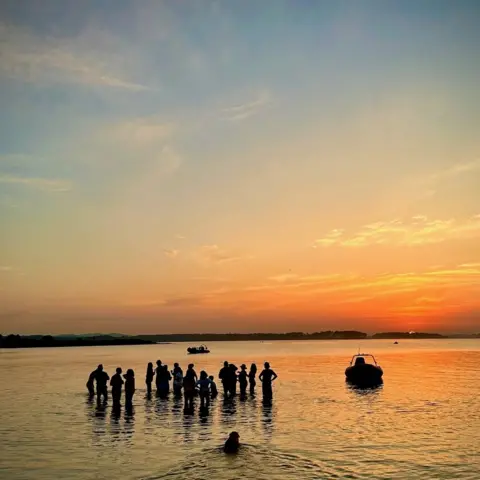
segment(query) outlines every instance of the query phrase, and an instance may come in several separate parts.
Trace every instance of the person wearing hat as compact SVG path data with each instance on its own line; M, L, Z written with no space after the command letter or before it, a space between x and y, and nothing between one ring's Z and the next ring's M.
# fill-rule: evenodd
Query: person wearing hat
M238 376L240 391L241 396L245 396L248 383L247 377L248 378L247 372L247 368L245 364L242 364L240 368L241 370Z

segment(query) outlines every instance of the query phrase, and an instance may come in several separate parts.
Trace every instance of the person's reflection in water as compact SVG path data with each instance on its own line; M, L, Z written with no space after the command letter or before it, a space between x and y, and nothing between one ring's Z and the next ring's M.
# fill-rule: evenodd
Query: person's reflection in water
M237 411L236 398L224 397L221 410L221 419L224 423L228 424L235 423L236 419L235 418Z
M194 416L192 415L186 414L188 415L184 415L183 420L184 443L190 443L194 441L193 437L192 428L194 421Z
M273 424L275 413L273 405L271 399L263 399L262 404L262 414L261 421L265 434L266 438L271 438L273 433Z
M125 436L127 440L133 437L134 431L134 413L135 413L133 408L129 409L125 409L125 429L124 427Z

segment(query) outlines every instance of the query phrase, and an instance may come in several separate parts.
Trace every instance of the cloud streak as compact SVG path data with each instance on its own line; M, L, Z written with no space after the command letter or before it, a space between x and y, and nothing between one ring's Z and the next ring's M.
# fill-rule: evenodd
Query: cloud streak
M29 177L23 177L5 174L0 174L0 183L18 185L35 188L43 191L54 192L64 192L72 190L72 184L70 181L61 179L53 179Z
M222 114L223 118L227 120L234 121L239 121L244 120L257 114L264 108L269 104L270 104L272 100L270 92L266 91L263 91L252 101L241 104L239 104L223 109Z
M133 91L147 90L146 86L132 82L115 73L94 53L81 48L78 41L49 37L39 37L25 29L1 23L0 28L0 74L8 78L19 79L32 83L69 83L100 86Z
M217 245L213 244L214 245L204 245L199 248L197 256L202 262L210 264L222 264L239 261L247 258L246 256L237 254L233 252L228 251L221 248Z
M336 229L329 232L324 236L314 241L312 246L316 248L325 247L364 247L374 245L401 246L418 246L442 242L450 240L480 237L480 214L464 219L453 219L442 220L438 219L430 220L427 216L419 215L404 221L397 219L372 223L365 225L355 232L349 233L343 230Z

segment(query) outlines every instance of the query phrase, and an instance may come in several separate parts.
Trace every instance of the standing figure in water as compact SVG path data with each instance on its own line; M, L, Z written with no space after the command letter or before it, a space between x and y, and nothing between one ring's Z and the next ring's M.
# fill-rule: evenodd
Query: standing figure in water
M99 364L95 373L95 377L97 389L97 401L100 402L102 395L105 403L106 403L108 399L107 383L110 378L108 374L103 370L103 364Z
M183 386L183 372L178 363L174 363L174 369L172 370L173 382L173 387L174 395L178 397L182 394L181 393Z
M240 368L241 368L241 370L238 376L238 378L240 389L240 393L242 397L245 397L248 383L247 378L247 372L246 368L247 368L245 364L242 364Z
M126 409L131 410L133 407L133 396L135 392L135 378L133 369L128 369L126 374L124 375L125 381L125 395L126 399L125 404Z
M183 380L184 394L184 399L185 403L184 407L186 411L193 410L193 401L195 394L195 388L197 380L197 375L194 369L194 364L189 364L185 376Z
M149 362L147 366L146 374L146 378L147 394L151 396L152 390L152 384L155 373L153 367L153 363Z
M210 382L210 386L211 398L214 399L218 396L218 390L215 382L214 381L214 376L212 375L213 376L209 376Z
M206 371L202 370L200 373L200 378L197 382L197 386L199 387L199 392L201 403L201 408L209 407L210 403L210 390L211 380L209 379Z
M228 382L230 372L229 368L229 364L226 360L223 365L224 365L219 372L218 376L219 378L222 382L224 393L225 396L227 396L229 391L229 387Z
M162 364L161 360L157 360L156 362L156 366L157 365L155 370L156 376L156 387L158 391L160 389L161 377L162 368Z
M233 364L229 364L228 384L228 386L231 398L232 397L236 395L236 390L237 378L236 371L239 369Z
M270 364L267 362L264 363L264 369L259 376L259 379L262 383L262 391L264 400L271 400L273 395L272 388L272 382L278 377L276 373L270 368Z
M253 396L255 393L256 379L255 379L257 371L257 367L255 363L252 363L250 369L248 376L249 379L250 393Z
M169 392L170 385L171 375L168 369L168 365L162 365L161 370L157 374L157 387L159 395L164 397L168 396Z
M94 370L94 371L90 373L88 380L86 384L90 398L93 398L95 394L94 386L94 382L96 373L96 370Z
M116 373L112 377L110 381L112 397L113 402L114 406L120 406L121 395L124 382L122 378L122 370L119 366L117 369L116 367Z

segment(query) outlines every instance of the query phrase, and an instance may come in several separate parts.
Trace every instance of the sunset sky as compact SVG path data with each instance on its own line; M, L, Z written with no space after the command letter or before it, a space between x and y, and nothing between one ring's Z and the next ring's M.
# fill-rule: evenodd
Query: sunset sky
M480 3L476 1L171 0L167 1L87 0L2 0L0 8L0 333L120 332L125 333L307 331L354 329L370 332L394 330L453 332L480 331Z

